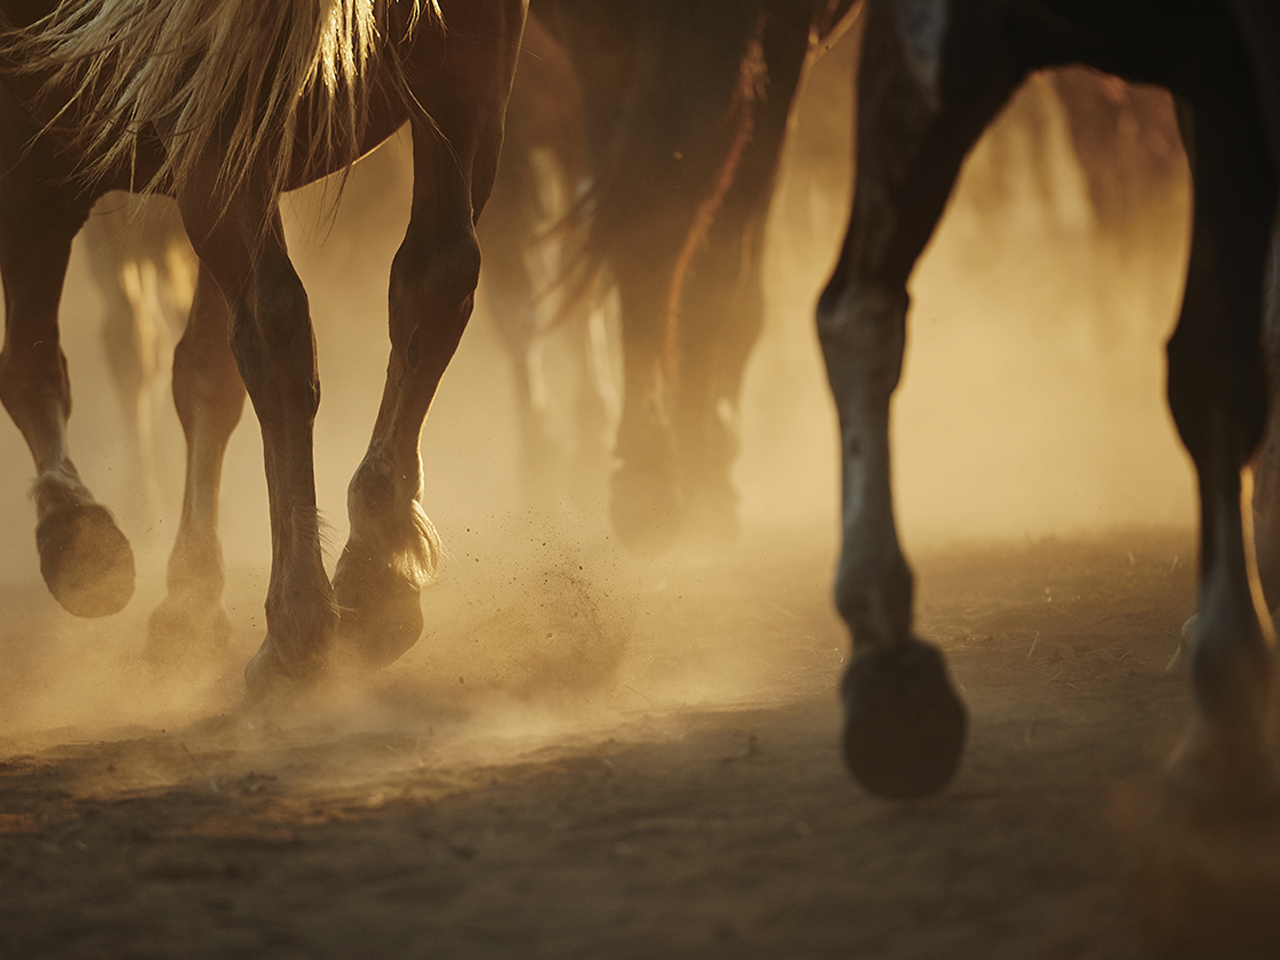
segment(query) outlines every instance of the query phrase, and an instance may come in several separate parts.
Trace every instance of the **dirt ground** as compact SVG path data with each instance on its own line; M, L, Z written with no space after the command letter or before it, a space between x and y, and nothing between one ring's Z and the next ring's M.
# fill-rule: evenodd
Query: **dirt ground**
M919 557L921 633L944 646L972 711L971 743L959 778L936 800L899 806L867 797L845 777L836 749L838 707L833 693L845 642L828 600L829 544L757 537L735 560L681 559L642 569L597 554L518 576L500 565L488 574L464 542L425 605L436 632L391 670L271 715L239 709L235 665L254 644L250 619L261 573L232 575L242 636L219 668L162 683L137 665L135 644L75 632L33 589L9 589L0 641L6 662L0 772L0 957L659 957L1126 958L1152 955L1275 956L1277 841L1264 824L1245 839L1168 841L1148 818L1160 763L1176 740L1187 704L1183 678L1165 669L1192 605L1193 539L1182 532L1134 532L1086 542L1035 541L956 548ZM106 730L91 719L129 720Z

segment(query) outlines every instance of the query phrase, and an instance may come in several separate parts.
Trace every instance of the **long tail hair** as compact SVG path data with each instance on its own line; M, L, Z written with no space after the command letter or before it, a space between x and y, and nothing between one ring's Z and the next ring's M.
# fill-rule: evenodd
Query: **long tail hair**
M77 173L88 181L122 168L136 170L141 139L157 136L164 152L163 162L149 180L133 188L181 190L216 139L222 160L215 189L225 198L241 186L251 171L266 163L273 197L281 192L295 162L295 136L303 124L309 135L307 159L345 164L356 159L361 128L367 114L371 83L361 82L386 45L387 7L398 2L411 4L406 21L412 31L423 9L438 19L438 0L61 0L48 15L3 37L6 58L19 69L42 79L41 107L56 111L45 129L57 128L81 154Z

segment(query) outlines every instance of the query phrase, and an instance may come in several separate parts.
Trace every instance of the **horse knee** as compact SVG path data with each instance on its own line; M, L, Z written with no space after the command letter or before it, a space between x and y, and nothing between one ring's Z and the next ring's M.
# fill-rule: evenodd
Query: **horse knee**
M905 321L909 300L904 288L843 278L838 274L829 284L819 301L816 317L820 345L829 373L855 365L863 375L882 381L890 392L897 384L905 348Z

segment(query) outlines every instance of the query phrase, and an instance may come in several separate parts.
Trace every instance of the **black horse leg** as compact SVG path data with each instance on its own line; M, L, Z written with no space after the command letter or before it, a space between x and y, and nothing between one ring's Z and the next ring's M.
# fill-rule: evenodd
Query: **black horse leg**
M1191 675L1196 714L1170 769L1170 784L1202 810L1246 810L1275 800L1277 785L1267 757L1264 724L1272 677L1271 622L1251 588L1241 514L1241 473L1261 438L1267 405L1265 365L1259 343L1263 280L1276 197L1276 184L1256 106L1247 62L1242 52L1222 55L1191 96L1189 144L1196 181L1193 236L1186 291L1178 326L1169 343L1169 401L1180 434L1197 468L1201 513L1201 561L1199 614L1191 640Z
M1253 522L1258 571L1268 609L1273 610L1280 606L1280 391L1274 386L1280 373L1280 243L1280 232L1273 232L1266 282L1262 339L1265 357L1272 386L1266 432L1255 460L1255 478L1253 498Z
M912 576L896 537L890 486L889 405L900 375L908 300L905 284L943 209L964 155L1012 88L1016 77L983 74L967 76L964 84L941 92L907 55L893 5L870 4L858 84L858 136L855 197L851 221L836 271L819 303L816 323L840 420L843 468L843 543L835 590L837 606L852 631L855 656L843 679L845 757L856 778L872 793L898 798L928 795L944 786L956 770L964 741L967 714L949 682L940 652L912 636ZM970 62L999 63L1001 58L974 55Z

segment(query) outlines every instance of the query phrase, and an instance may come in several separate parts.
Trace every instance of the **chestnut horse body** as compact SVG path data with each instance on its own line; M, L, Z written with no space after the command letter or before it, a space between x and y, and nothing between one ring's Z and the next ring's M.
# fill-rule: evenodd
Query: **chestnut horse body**
M229 626L220 600L225 576L217 531L219 475L227 441L241 414L246 391L262 426L273 555L266 607L267 637L245 672L252 693L318 674L336 648L369 665L390 662L415 641L423 627L417 593L433 572L440 547L421 507L422 469L417 442L428 407L472 310L480 257L474 226L493 184L527 0L444 0L419 7L417 0L289 0L280 7L230 0L219 4L102 4L92 0L4 0L0 61L0 264L7 318L0 368L0 397L31 449L36 468L37 539L45 582L67 610L87 616L110 614L129 600L134 576L130 545L78 476L66 443L71 390L58 338L58 305L72 240L102 193L144 185L174 196L200 265L189 322L174 352L174 397L187 442L186 481L179 533L169 563L167 596L152 618L149 652L161 660L225 637ZM391 351L383 399L367 452L348 488L351 532L331 584L321 562L311 434L320 393L307 296L288 256L278 208L279 193L335 171L370 150L407 122L413 131L414 183L410 224L392 265L389 302ZM153 50L134 56L135 24L157 24ZM185 35L214 38L198 57L181 45ZM196 83L220 57L222 86ZM150 77L174 89L135 89Z

